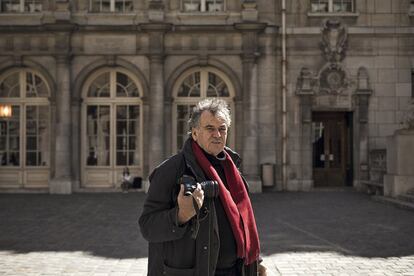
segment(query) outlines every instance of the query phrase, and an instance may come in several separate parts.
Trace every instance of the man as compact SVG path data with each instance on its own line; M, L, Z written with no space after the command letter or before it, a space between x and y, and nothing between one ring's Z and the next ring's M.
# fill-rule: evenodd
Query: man
M228 129L231 122L230 114L226 102L216 99L206 99L197 104L189 121L190 135L181 151L160 164L149 177L150 187L139 222L143 236L149 243L148 275L153 276L168 275L217 276L221 275L234 276L266 275L265 268L259 264L259 240L251 203L247 191L247 185L238 170L241 161L239 156L229 148L225 147ZM191 196L184 196L183 175L192 176L198 183L208 180L218 181L219 191L218 197L206 197L200 183L194 190Z

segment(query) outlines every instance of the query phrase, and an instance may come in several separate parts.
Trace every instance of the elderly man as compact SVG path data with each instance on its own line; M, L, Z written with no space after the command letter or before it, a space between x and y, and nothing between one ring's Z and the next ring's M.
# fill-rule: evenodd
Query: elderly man
M231 122L230 113L226 103L218 99L205 99L195 106L189 122L190 134L181 152L171 157L159 165L150 175L150 187L139 222L142 234L149 242L148 275L153 276L168 275L187 276L213 276L266 275L266 269L259 263L259 239L255 220L245 181L238 170L241 160L235 152L225 146L229 127ZM207 194L200 184L207 180L216 181L211 183L218 183L218 196ZM188 179L194 179L194 187L190 196L184 195L183 175Z

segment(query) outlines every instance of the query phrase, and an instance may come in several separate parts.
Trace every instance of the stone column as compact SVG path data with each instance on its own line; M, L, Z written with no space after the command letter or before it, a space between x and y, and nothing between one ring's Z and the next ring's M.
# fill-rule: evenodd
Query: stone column
M150 63L150 83L149 106L150 119L149 124L149 144L143 146L148 146L149 171L155 168L165 157L164 145L165 145L164 139L166 139L164 132L164 53L164 36L166 31L170 29L170 25L161 23L150 23L142 26L142 29L148 32L150 40L150 52L148 56Z
M305 67L301 69L300 77L298 77L296 95L300 97L301 128L300 142L301 154L302 158L301 163L302 163L301 188L303 190L310 190L313 186L313 172L312 149L312 107L313 103L314 91L312 86L313 78L312 74L308 68Z
M57 80L56 103L56 117L55 126L52 131L55 135L55 158L54 175L50 185L50 193L70 194L72 190L72 171L71 162L72 158L71 141L71 111L70 78L70 63L68 55L56 55L57 70L56 72Z
M368 89L360 89L356 91L357 101L357 118L353 121L357 124L355 127L356 132L354 136L355 141L357 141L357 149L355 149L356 157L356 167L354 179L354 185L357 189L361 189L360 180L369 180L368 161L368 156L369 152L368 143L368 136L369 132L368 123L368 112L369 98L372 93L372 91Z
M312 92L308 93L306 91L302 91L300 102L300 110L302 114L301 118L302 122L302 129L300 138L301 140L302 164L301 189L306 191L310 190L313 186L313 172L312 149L312 108L313 94Z
M249 181L251 188L255 191L261 191L261 189L259 155L259 139L258 135L259 131L258 112L258 102L257 79L257 64L254 56L250 55L245 55L242 57L243 67L243 79L242 83L243 87L243 148L242 152L243 162L243 173Z
M251 192L261 192L262 188L262 185L260 177L259 151L259 136L258 103L257 64L258 55L259 57L257 36L258 32L264 29L265 25L256 23L242 23L240 24L236 24L236 28L242 31L242 36L243 44L242 48L243 52L241 56L242 60L242 82L243 90L242 97L243 105L242 142L243 173L249 182Z

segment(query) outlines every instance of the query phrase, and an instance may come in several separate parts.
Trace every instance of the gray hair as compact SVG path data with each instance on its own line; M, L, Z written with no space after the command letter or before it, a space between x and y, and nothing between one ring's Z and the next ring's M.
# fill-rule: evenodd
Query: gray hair
M223 120L228 128L229 128L231 124L231 120L230 111L227 104L224 100L216 98L207 98L197 103L193 110L190 118L188 122L190 132L189 133L191 136L191 130L199 126L201 114L205 111L211 112L214 116Z

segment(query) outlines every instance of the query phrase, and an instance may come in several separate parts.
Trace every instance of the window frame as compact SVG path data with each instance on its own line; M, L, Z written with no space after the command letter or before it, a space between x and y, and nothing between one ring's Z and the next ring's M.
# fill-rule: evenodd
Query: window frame
M134 9L134 1L132 0L108 0L110 5L109 6L109 10L102 10L102 2L106 0L89 0L89 5L88 12L91 13L95 14L106 13L114 13L125 14L132 13ZM124 8L121 10L120 11L116 10L116 3L117 1L122 2ZM99 10L93 10L94 2L100 2L100 6ZM130 2L131 4L131 8L130 10L126 10L125 8L126 6L126 2Z
M17 70L12 70L2 75L0 79L0 83L10 76L17 73L18 74L19 92L19 97L5 97L1 98L2 103L7 103L13 106L18 106L20 110L19 113L19 164L16 166L0 166L0 169L50 169L52 160L51 155L52 145L51 126L52 110L50 102L51 89L45 78L37 71L30 69L19 69ZM35 107L37 108L46 106L48 110L47 119L46 117L47 125L46 124L47 132L46 134L48 139L46 153L47 151L47 161L45 165L27 165L27 158L28 154L27 145L28 144L27 140L28 136L27 131L27 111L28 107ZM27 91L27 74L33 74L39 77L46 86L47 96L31 97L27 97L26 93ZM36 148L36 152L42 152L41 147ZM38 125L39 120L36 120Z
M43 12L44 1L42 0L0 0L0 13L13 13L11 14L20 13L39 13ZM9 5L13 5L17 9L3 9L3 5L5 6Z
M309 10L308 14L309 16L326 15L342 16L351 15L357 15L356 8L356 2L355 0L351 0L351 11L334 11L333 9L335 0L326 0L328 5L328 10L326 11L313 11L312 6L313 3L314 5L314 2L318 2L320 1L310 0L309 3ZM321 3L316 3L319 4Z
M173 89L173 98L172 121L172 143L171 148L172 154L178 152L178 134L177 130L178 114L178 105L194 105L201 100L207 98L208 79L208 73L212 73L220 77L227 87L229 94L227 97L217 97L226 101L231 111L231 117L232 123L228 133L227 144L234 149L235 143L236 133L232 130L235 123L235 117L236 113L235 108L235 88L229 77L224 72L212 67L195 67L182 73L175 83ZM196 73L200 72L200 97L188 97L178 96L178 93L183 82L191 75ZM214 97L208 97L209 99Z
M143 175L145 162L143 140L144 142L144 120L145 113L143 101L144 93L142 84L138 77L132 72L119 66L113 67L105 67L95 71L88 76L82 88L82 101L80 113L80 142L80 160L81 188L119 188L121 183L122 173L125 167L128 167L134 177L139 177ZM109 165L88 165L87 160L91 152L89 147L88 140L87 126L88 122L87 115L87 108L92 105L109 106L109 120L108 125L110 129L108 153ZM130 165L117 165L117 115L116 113L118 106L127 106L129 105L138 106L139 110L139 118L135 121L139 122L139 129L134 130L139 137L134 149L137 153L138 163ZM117 96L117 73L121 73L127 75L134 83L138 90L138 95L127 97L123 97ZM109 80L109 97L92 97L88 96L90 87L99 76L109 72L110 77Z
M180 10L185 13L204 13L208 14L221 13L226 11L226 0L181 0L180 3L181 5ZM210 10L208 9L212 6L209 5L219 5L215 7L222 7L219 9L215 8L217 9Z

